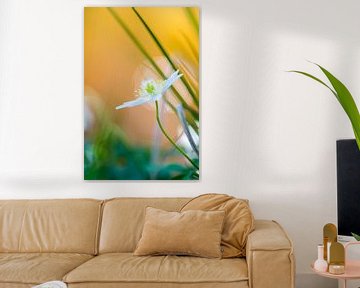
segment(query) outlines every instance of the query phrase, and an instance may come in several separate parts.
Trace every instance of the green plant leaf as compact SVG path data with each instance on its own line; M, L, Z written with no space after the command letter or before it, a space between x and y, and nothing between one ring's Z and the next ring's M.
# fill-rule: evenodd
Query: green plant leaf
M295 70L291 70L287 72L291 72L301 74L306 76L320 83L326 87L334 94L337 99L338 97L335 91L329 86L321 80L318 78L308 73L301 71Z
M360 235L353 233L351 233L354 238L358 241L360 241Z
M348 116L351 122L354 132L359 149L360 149L360 115L357 107L352 95L351 94L344 84L324 68L317 64L316 64L322 71L329 80L336 92L338 96L337 98Z
M304 75L320 83L329 89L334 95L337 99L347 115L351 123L354 133L359 150L360 150L360 115L358 109L354 100L351 94L344 84L333 75L327 70L318 64L313 63L318 66L325 75L330 82L333 88L328 85L318 78L308 73L300 71L294 70L288 72L292 72Z

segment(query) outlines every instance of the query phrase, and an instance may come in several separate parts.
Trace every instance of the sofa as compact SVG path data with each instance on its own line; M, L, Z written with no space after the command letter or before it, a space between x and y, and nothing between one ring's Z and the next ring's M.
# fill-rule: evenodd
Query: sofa
M31 287L38 284L54 280L64 281L71 288L95 287L148 288L238 288L246 287L255 288L294 288L294 259L292 243L283 229L278 223L268 220L255 220L255 230L249 234L246 249L246 258L217 259L183 256L136 256L132 254L141 236L145 209L149 206L170 211L178 211L190 199L186 198L116 198L107 200L83 199L39 200L0 200L0 288Z

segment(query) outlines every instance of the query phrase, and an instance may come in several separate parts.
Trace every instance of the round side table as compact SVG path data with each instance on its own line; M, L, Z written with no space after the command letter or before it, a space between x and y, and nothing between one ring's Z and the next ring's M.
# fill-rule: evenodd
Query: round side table
M347 281L350 280L360 279L360 260L347 260L346 253L348 247L352 245L360 245L360 242L350 242L346 244L345 245L345 272L346 273L337 275L327 272L320 272L314 269L313 263L311 266L312 270L317 274L323 277L331 278L336 279L343 282L343 288L347 288Z

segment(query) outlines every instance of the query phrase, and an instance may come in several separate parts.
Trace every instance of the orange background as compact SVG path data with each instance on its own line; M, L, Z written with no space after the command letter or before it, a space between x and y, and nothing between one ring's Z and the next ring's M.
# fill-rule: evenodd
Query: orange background
M92 110L105 109L105 113L120 126L131 143L137 145L150 145L155 125L155 110L153 104L119 110L115 110L116 106L121 104L125 101L133 100L137 97L134 91L138 89L142 80L150 77L155 79L163 80L150 69L146 59L130 38L105 7L86 7L84 13L84 85L85 101ZM137 10L148 24L173 59L179 58L193 68L195 74L198 78L198 54L194 53L194 48L199 51L198 35L187 15L183 7L138 7ZM113 8L167 75L170 75L172 71L160 51L130 7ZM178 134L179 123L176 115L171 111L166 110L163 115L163 121L166 128L175 139ZM176 86L182 94L186 91L177 80ZM198 8L192 8L195 16L199 18ZM192 50L187 41L191 41L193 46ZM163 146L169 143L163 139ZM186 95L184 99L190 99Z

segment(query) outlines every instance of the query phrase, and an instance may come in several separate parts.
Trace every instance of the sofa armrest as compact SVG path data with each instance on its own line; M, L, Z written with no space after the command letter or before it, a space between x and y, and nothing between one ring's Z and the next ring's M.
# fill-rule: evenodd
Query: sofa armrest
M248 267L249 281L249 288L266 288L270 287L283 288L294 288L295 262L293 252L293 246L291 241L282 227L277 222L268 220L255 220L255 229L248 237L246 251L246 258Z

